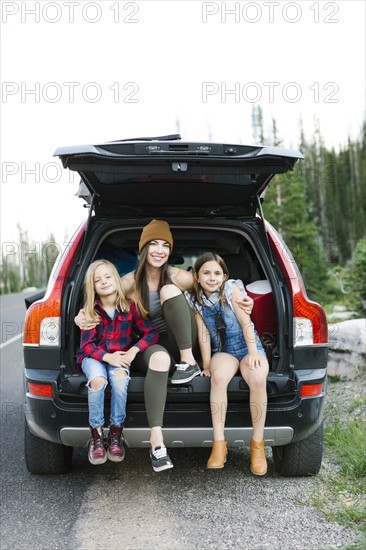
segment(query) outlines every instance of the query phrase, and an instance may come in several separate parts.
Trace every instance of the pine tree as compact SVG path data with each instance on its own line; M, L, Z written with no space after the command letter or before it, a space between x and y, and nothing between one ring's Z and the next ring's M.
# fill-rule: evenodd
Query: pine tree
M322 243L319 238L318 228L311 218L309 210L300 166L297 166L293 172L276 176L276 186L269 186L263 208L266 219L278 229L280 228L283 239L291 252L303 277L309 296L314 299L321 301L324 295L323 291L327 276L327 272ZM279 189L281 189L281 201L278 200Z
M263 125L263 113L262 108L258 105L254 105L252 111L252 127L254 143L257 144L265 144L264 130Z

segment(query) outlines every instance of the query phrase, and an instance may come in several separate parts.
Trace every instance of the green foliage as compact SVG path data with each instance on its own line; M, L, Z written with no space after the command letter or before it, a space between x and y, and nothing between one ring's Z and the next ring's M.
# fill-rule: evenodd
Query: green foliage
M366 271L366 238L363 238L358 241L351 260L347 262L346 267L338 266L333 267L330 273L337 287L343 298L343 302L347 308L362 315L365 314L366 306L366 279L365 275Z
M6 262L3 257L2 263L0 267L0 294L5 294L17 292L21 291L21 283L17 267Z
M332 496L328 501L334 500L333 508L328 511L327 516L331 519L349 527L358 529L366 536L366 519L365 508L366 486L366 420L348 421L345 426L337 419L334 425L325 429L325 444L334 451L341 470L337 476L330 476L328 480L328 490Z
M0 294L5 294L18 292L27 287L33 287L41 288L46 286L51 270L59 252L59 248L52 233L43 243L37 243L30 239L27 232L22 230L18 224L19 238L19 243L13 243L6 254L3 252L0 265Z
M333 425L325 429L325 441L327 445L335 450L338 460L340 464L342 473L348 478L353 479L357 484L366 478L366 423L364 420L360 421L349 421L344 427L337 418Z
M365 178L366 152L366 132L364 123L360 139L354 142L348 140L347 145L341 147L339 153L325 148L319 128L315 131L312 143L307 143L302 137L301 150L305 158L302 164L308 204L311 210L313 218L319 230L319 235L323 243L328 261L337 264L344 265L350 259L355 248L357 241L365 236L366 197Z
M346 281L348 286L352 289L350 297L351 304L355 309L361 313L364 313L366 308L366 279L365 275L366 271L366 237L358 241L355 251L349 266L346 270Z
M343 526L360 533L347 548L360 550L365 548L366 524L365 504L366 500L366 421L364 413L364 407L366 398L363 391L365 380L363 375L358 380L353 382L352 389L355 393L355 398L350 402L346 399L344 407L341 401L338 406L331 402L325 413L324 441L325 461L324 467L318 475L318 481L311 496L312 501L330 521L334 521Z
M318 233L318 229L311 216L305 190L305 183L300 165L297 165L294 171L277 177L271 184L267 191L264 204L264 213L267 220L274 225L284 239L293 256L302 275L310 298L320 301L324 300L325 289L327 278L327 270L325 256Z
M366 201L366 121L364 121L359 139L354 142L350 140L337 153L334 149L326 150L319 125L315 129L311 142L307 143L300 122L299 148L305 159L297 163L294 172L275 177L267 190L263 208L265 217L270 221L283 237L291 251L303 277L309 296L322 303L344 302L345 295L340 287L338 277L339 273L350 260L357 245L357 257L347 275L341 273L345 283L358 291L356 306L355 301L356 293L349 296L345 302L353 304L353 308L359 311L365 298L364 288L365 256L359 251L357 242L365 238ZM259 142L278 146L282 144L278 138L278 128L275 120L272 121L270 138L264 135L264 122L261 107L255 106L252 113L253 137Z

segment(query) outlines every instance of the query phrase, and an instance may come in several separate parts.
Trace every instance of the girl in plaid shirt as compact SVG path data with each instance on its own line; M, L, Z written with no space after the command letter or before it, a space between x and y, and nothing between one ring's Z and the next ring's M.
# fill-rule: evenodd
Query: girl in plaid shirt
M94 328L82 331L78 360L83 371L87 376L89 419L91 434L88 456L90 462L95 465L104 463L108 459L115 462L121 462L125 455L122 436L124 422L126 414L127 390L130 378L130 367L137 354L158 341L158 332L148 320L141 317L134 303L126 300L119 275L114 265L106 260L101 259L92 263L87 270L84 283L85 303L84 308L89 319L98 319L99 323ZM108 451L106 452L103 432L104 418L104 401L105 389L109 381L111 388L110 426L108 441ZM134 330L142 336L136 341Z

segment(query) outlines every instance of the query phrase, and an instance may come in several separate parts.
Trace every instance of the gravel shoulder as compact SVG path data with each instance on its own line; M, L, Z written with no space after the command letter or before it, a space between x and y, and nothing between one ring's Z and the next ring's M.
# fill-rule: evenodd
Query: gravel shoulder
M346 424L350 420L357 420L365 417L365 405L361 403L356 406L355 402L365 398L366 394L366 372L361 372L352 380L329 381L325 407L325 424L329 426L335 419L339 419L342 424Z

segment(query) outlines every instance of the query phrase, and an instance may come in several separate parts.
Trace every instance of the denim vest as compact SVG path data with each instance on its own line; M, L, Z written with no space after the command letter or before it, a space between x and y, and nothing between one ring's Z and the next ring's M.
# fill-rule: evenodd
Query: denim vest
M226 352L240 360L248 354L248 348L244 337L243 330L231 306L232 292L232 284L237 285L244 295L246 294L242 281L230 279L226 282L224 287L225 301L225 307L222 306L219 300L218 292L213 293L209 299L204 296L204 305L202 306L193 300L190 293L185 293L190 304L202 317L209 332L211 341L211 354L221 351ZM255 331L257 345L257 349L264 352L263 347L259 339L257 332Z

